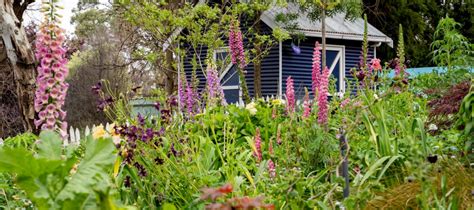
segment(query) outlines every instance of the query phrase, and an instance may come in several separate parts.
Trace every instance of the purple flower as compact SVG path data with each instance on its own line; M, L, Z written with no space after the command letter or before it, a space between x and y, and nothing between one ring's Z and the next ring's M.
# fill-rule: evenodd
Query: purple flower
M247 64L246 63L243 45L243 40L241 31L239 27L239 23L236 19L236 21L232 21L230 28L229 37L229 45L231 53L231 59L233 64L238 64L239 68L243 69L245 68Z
M295 54L299 55L301 52L301 50L299 46L297 46L293 43L291 43L291 46L292 48L295 53Z
M145 120L141 114L139 113L138 112L137 119L140 126L144 126L145 124Z
M98 94L100 93L102 87L102 83L99 81L97 84L92 86L91 89L93 93Z
M225 103L224 95L223 90L220 84L220 81L217 70L215 70L212 63L209 63L207 69L207 78L206 83L208 94L208 102L211 106L214 105L220 104L224 105Z
M160 109L160 103L158 102L157 101L154 105L155 108L158 112Z
M170 149L172 154L176 157L178 154L178 153L175 148L174 145L174 143L172 143Z
M179 80L178 83L178 94L180 109L182 111L184 111L186 103L186 89L188 85L187 83L188 83L185 75L182 75Z

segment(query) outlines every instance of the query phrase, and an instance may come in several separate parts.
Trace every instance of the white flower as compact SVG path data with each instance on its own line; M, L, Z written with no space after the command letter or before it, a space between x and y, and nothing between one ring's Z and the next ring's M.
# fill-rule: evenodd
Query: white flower
M257 105L253 102L252 102L248 104L247 104L245 108L249 111L251 115L255 115L257 111L256 106Z
M438 127L434 124L430 124L428 130L430 131L434 131L438 130Z
M379 98L377 94L374 94L374 97L377 101Z

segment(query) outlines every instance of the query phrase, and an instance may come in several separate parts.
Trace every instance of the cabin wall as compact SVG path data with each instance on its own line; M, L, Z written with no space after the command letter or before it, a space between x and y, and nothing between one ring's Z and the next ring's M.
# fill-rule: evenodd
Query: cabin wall
M261 74L262 96L276 96L278 93L279 63L279 47L277 43L269 49L269 54L261 61ZM189 81L191 78L193 66L192 63L193 56L196 55L196 60L198 63L196 70L196 74L200 82L199 87L200 90L204 90L206 78L205 77L206 65L205 61L208 56L208 48L205 46L199 47L196 50L187 44L183 44L182 47L187 51L183 60L183 69ZM250 96L254 97L254 67L253 63L249 63L245 68L246 74L246 81L249 91ZM244 48L248 50L254 48L244 34ZM263 33L271 34L272 29L263 23L262 24L262 29ZM228 47L228 40L226 39L223 47ZM243 26L240 29L244 32L248 30ZM222 82L228 77L224 74ZM227 72L232 74L232 71Z
M300 43L294 43L294 45L299 46L301 52L298 55L293 48L291 39L282 43L282 88L282 93L285 94L286 90L286 79L291 75L294 81L295 94L298 99L302 99L304 95L304 90L305 86L311 93L312 73L312 59L316 40L321 43L321 38L309 37L304 40L300 41ZM357 41L327 39L327 45L342 46L344 47L343 53L344 55L343 60L345 66L343 68L345 76L353 84L355 81L350 69L357 67L358 64L362 55L361 48L363 42ZM369 48L369 52L368 59L370 60L374 54L374 48ZM347 84L345 84L344 89L347 89ZM329 54L327 58L330 58Z
M292 40L282 41L282 71L280 79L279 55L279 47L278 43L270 49L269 55L262 60L262 96L278 96L280 87L282 92L283 98L286 91L286 80L288 76L292 76L294 80L294 85L297 98L300 99L304 96L304 88L306 87L311 93L311 82L312 60L315 42L319 40L320 44L322 39L314 37L308 37L298 43L294 44L300 47L301 53L297 54L292 47ZM355 87L355 80L350 69L357 67L362 55L361 49L362 45L361 41L327 39L327 44L335 46L344 46L343 55L344 53L343 63L344 77L348 79L351 83L351 88ZM205 75L206 66L205 61L208 56L207 47L201 46L196 50L189 47L190 46L182 45L189 52L184 56L183 67L189 82L191 78L192 66L191 61L195 53L198 66L196 73L200 82L199 89L203 90L205 86ZM250 96L254 97L254 68L253 63L249 63L245 69L246 73L246 80ZM245 49L251 49L252 46L248 39L244 38L244 43ZM374 52L374 48L369 46L369 52L368 59L373 58ZM271 34L271 29L263 23L263 30ZM347 92L347 83L344 86ZM247 31L243 26L242 31ZM222 77L226 78L229 76L225 75ZM227 47L227 40L225 40L226 45ZM280 80L281 78L281 88L280 85Z

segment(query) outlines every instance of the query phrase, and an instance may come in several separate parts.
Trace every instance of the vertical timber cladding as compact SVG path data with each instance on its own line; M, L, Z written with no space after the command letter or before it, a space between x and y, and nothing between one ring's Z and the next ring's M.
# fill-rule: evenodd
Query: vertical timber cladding
M263 97L270 96L278 96L279 68L279 46L277 41L274 46L269 49L269 53L261 60L261 91ZM193 67L192 62L193 56L196 56L196 62L199 64L196 70L196 74L199 80L199 89L200 91L204 89L206 80L205 75L206 67L207 67L205 62L208 57L208 51L207 46L199 46L198 49L194 49L188 44L183 44L183 47L186 51L183 61L183 68L189 82L190 81ZM235 88L235 83L234 79L235 67L229 68L218 68L225 94L230 94L229 98L225 97L230 102L236 101L235 98L238 92ZM251 62L245 67L246 75L246 81L250 96L254 98L254 66ZM252 45L246 37L243 38L245 50L248 50L253 47ZM269 34L272 29L262 23L262 30ZM226 46L217 50L218 52L224 49L228 49L227 44L228 40L224 40ZM244 31L248 30L243 23L240 30ZM233 81L232 84L228 81ZM215 57L213 54L211 57ZM232 78L231 80L227 79Z
M33 106L35 79L34 56L24 30L13 9L13 2L10 0L0 0L0 138L4 138L8 136L12 136L25 131L31 131L33 128L34 111ZM29 4L26 0L22 5Z
M284 96L286 89L286 79L291 75L294 81L295 94L298 100L304 98L304 90L305 86L311 93L312 74L312 59L316 40L321 44L321 38L308 37L299 43L292 43L299 46L301 52L297 54L291 45L292 41L291 40L283 42L282 51L282 93ZM354 79L350 69L357 67L357 66L361 58L361 52L362 42L360 41L337 40L331 39L327 39L327 47L326 51L327 55L326 59L328 68L332 69L331 76L336 79L334 88L338 91L346 91L347 85L345 82L346 77L353 85ZM373 56L374 48L369 48L369 52L368 59L370 60Z

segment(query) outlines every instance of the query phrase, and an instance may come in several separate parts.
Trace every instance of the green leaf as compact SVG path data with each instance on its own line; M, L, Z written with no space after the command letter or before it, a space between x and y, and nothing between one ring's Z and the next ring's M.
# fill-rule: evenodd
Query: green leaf
M38 145L38 156L44 158L53 160L57 160L61 159L62 149L62 144L63 142L58 134L52 131L45 131L40 134L40 138L41 142Z
M363 177L360 183L359 182L359 186L365 183L366 180L375 173L386 160L390 158L390 156L386 156L379 159L373 164L372 164L367 172Z
M176 210L177 209L175 205L169 203L165 203L162 207L163 210Z
M97 188L97 185L105 180L109 180L107 171L112 167L115 157L113 154L115 147L110 139L99 139L95 140L90 137L88 137L85 147L85 154L84 158L78 166L77 172L72 176L70 180L58 195L56 199L60 200L73 199L75 194L85 194L90 193L93 189Z

